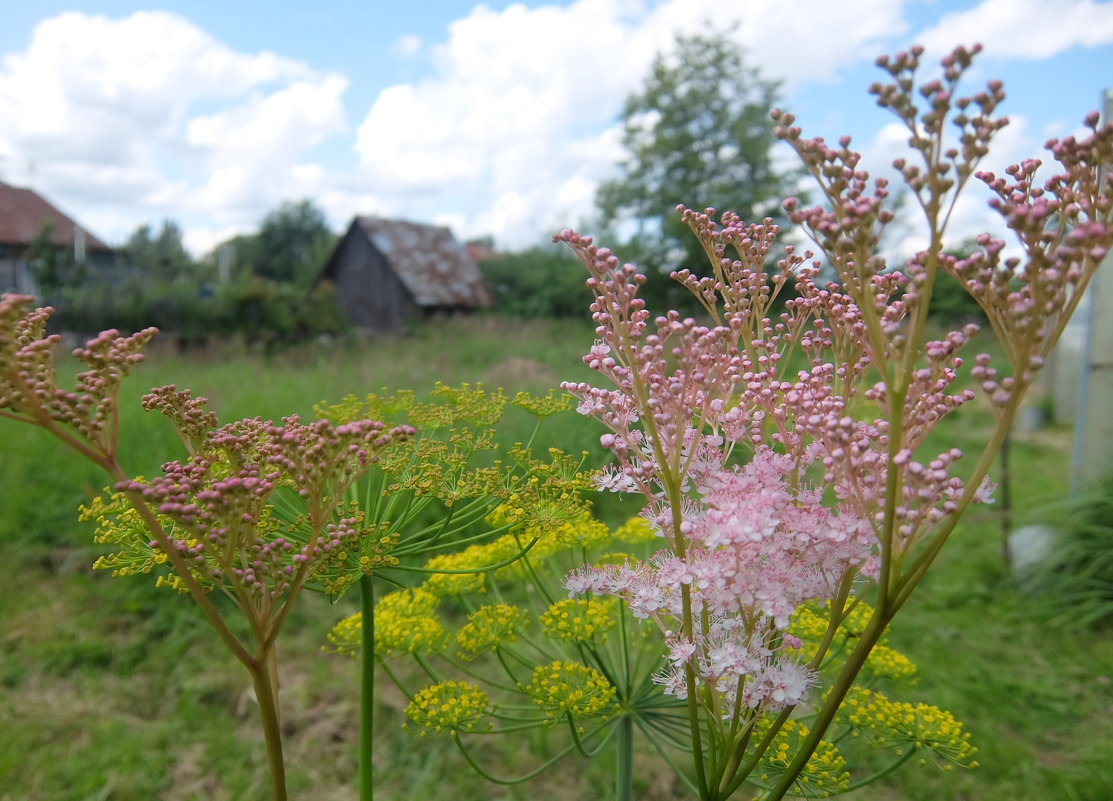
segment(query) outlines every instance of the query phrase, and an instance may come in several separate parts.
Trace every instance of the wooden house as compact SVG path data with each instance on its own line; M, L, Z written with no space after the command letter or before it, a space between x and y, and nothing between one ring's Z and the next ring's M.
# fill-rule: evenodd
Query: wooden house
M75 262L86 262L95 266L113 264L115 256L111 248L31 189L16 187L0 182L0 292L39 294L33 273L34 243L49 229L47 245L67 254L72 253Z
M326 261L318 280L330 282L335 288L338 304L358 330L383 332L402 330L407 321L440 313L459 313L491 305L491 295L476 264L447 228L361 216L355 218Z

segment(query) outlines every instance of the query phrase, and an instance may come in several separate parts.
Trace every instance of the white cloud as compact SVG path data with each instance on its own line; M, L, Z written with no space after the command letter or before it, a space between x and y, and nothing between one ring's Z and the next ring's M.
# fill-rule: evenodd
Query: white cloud
M776 0L755 0L731 8L716 0L671 0L650 5L628 0L579 0L568 5L530 8L515 4L499 12L482 5L449 26L448 40L432 48L436 74L422 82L392 86L381 93L358 128L356 147L362 164L376 185L398 198L399 208L430 208L434 214L455 213L467 234L494 233L504 247L535 241L546 227L580 219L593 211L594 189L623 155L617 135L617 116L625 97L638 89L655 53L670 46L677 32L707 33L710 19L719 31L739 23L733 34L747 50L751 64L788 85L807 80L833 80L841 68L863 61L882 38L904 30L899 4L881 0L852 0L836 5L820 1L795 3L791 15ZM807 42L807 58L795 55L795 42ZM853 27L843 24L848 16L859 21Z
M973 9L946 15L933 27L917 38L933 54L948 52L958 43L971 44L976 41L982 43L993 57L1001 59L1039 60L1048 58L1075 46L1092 47L1113 42L1113 4L1091 0L1060 0L1050 3L1045 0L985 0Z
M165 217L205 218L205 230L227 230L231 225L257 219L266 208L277 204L273 191L311 183L304 174L285 169L327 136L345 131L342 97L348 83L342 75L318 73L305 64L269 52L239 53L178 15L143 10L122 18L67 12L39 23L25 52L6 55L0 67L0 142L12 161L34 164L35 186L46 194L78 200L77 214L108 240L121 241L136 225ZM200 233L190 241L206 240Z
M1083 0L988 0L964 12L944 15L926 32L911 31L903 13L910 0L799 0L788 7L780 0L578 0L529 8L518 3L497 11L483 4L449 24L441 38L427 29L397 37L390 49L393 62L408 59L407 70L428 66L426 78L385 88L347 121L349 77L271 52L240 52L178 15L143 11L121 18L65 13L39 23L26 50L0 60L0 166L7 175L33 161L37 186L105 238L119 242L138 224L172 217L182 223L192 247L203 247L228 231L247 231L281 201L310 197L337 226L359 213L449 222L459 236L494 234L503 246L531 245L552 230L580 222L594 212L594 192L623 156L617 122L623 99L639 88L654 54L670 46L676 34L727 31L745 48L748 63L781 82L787 99L810 86L832 87L884 50L919 39L938 49L975 34L993 51L1039 59L1068 47L1113 42L1113 5ZM1019 153L1037 145L1014 124ZM891 160L883 135L868 148ZM855 92L855 108L868 109L869 98ZM800 113L806 131L813 121L810 109ZM353 71L351 82L369 80Z
M395 42L392 49L396 54L405 58L412 57L418 54L424 45L421 37L411 34L400 36Z

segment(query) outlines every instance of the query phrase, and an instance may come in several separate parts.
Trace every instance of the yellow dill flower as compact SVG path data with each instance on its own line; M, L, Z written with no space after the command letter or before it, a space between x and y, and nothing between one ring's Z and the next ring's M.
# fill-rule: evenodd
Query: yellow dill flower
M853 687L844 702L839 712L850 726L866 735L875 744L888 747L926 749L945 761L944 768L952 764L964 767L974 767L978 764L972 759L978 750L970 743L970 735L951 713L931 705L894 701L877 692Z
M544 418L572 409L574 399L570 395L562 393L558 395L554 390L550 390L546 396L540 396L521 391L516 393L513 399L512 404L539 418Z
M806 797L828 797L845 791L850 783L850 777L844 757L832 743L822 740L795 781L793 794ZM774 782L786 769L809 731L805 725L797 721L789 720L784 724L763 756L756 774L766 785ZM758 725L756 731L761 734L768 730L768 723Z
M461 551L454 553L441 554L430 558L425 564L425 569L449 572L431 574L422 585L428 592L439 597L469 593L481 593L486 591L486 575L482 571L502 560L496 558L499 552L489 544L470 546ZM479 572L455 572L474 570Z
M865 668L874 676L896 680L908 680L915 676L917 668L906 656L888 646L886 636L882 635L866 662ZM829 619L826 611L811 605L804 605L794 612L788 631L803 641L805 653L814 653L827 631ZM832 640L831 653L854 640L863 632L874 610L867 604L856 600L854 606L846 616Z
M810 605L805 605L800 607L793 613L788 630L792 634L808 644L817 644L821 641L827 630L829 619L825 614L821 614L816 608Z
M451 680L428 686L418 692L405 711L407 718L420 728L422 737L439 732L448 731L454 736L459 732L468 732L490 727L482 725L488 711L489 698L480 688L462 681Z
M593 517L589 513L585 513L577 520L570 521L557 529L555 533L557 538L570 544L576 544L588 549L601 547L610 543L613 539L613 535L606 525Z
M424 589L418 588L397 591L384 596L375 607L375 648L378 655L394 653L426 653L442 650L449 636L435 614L436 607L439 602L436 596Z
M905 680L914 677L917 671L916 666L904 655L887 646L877 644L870 654L865 665L866 669L875 676L897 680Z
M468 622L457 633L456 640L461 650L459 656L463 659L469 661L484 651L498 648L503 642L516 642L518 629L524 626L527 617L525 611L518 607L506 604L492 604L480 607L468 617Z
M362 613L356 613L338 622L327 635L327 639L330 645L324 646L323 651L345 655L355 658L359 652L362 641Z
M617 598L588 598L586 599L565 599L552 604L541 617L540 621L547 635L555 639L585 643L605 640L606 632L617 624L615 615L618 605Z
M614 539L629 544L638 544L658 540L657 531L651 522L640 516L636 516L629 519L614 531Z
M149 574L158 566L168 563L168 556L157 547L151 547L151 535L146 525L123 493L113 493L106 499L102 496L95 497L86 505L79 506L79 521L95 521L97 526L93 539L96 544L114 546L118 551L97 557L92 568L99 570L111 570L113 578L142 574ZM176 589L186 589L183 581L176 577L170 579L159 576L155 586L170 586ZM163 516L158 517L168 532L177 532L171 521Z
M553 723L570 715L574 719L580 719L604 716L613 704L615 689L599 671L576 662L560 660L534 668L531 683L522 688L545 713L547 718Z
M462 383L456 388L437 382L431 395L445 400L455 411L458 418L479 425L493 425L499 422L508 399L501 388L491 392L485 391L481 382L473 386L467 383Z

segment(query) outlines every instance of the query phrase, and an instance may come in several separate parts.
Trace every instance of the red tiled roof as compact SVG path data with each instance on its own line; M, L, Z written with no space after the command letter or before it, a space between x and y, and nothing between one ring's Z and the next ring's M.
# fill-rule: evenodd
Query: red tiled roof
M27 246L40 234L46 224L51 224L51 242L59 247L71 248L74 244L74 230L80 226L32 190L13 186L0 182L0 245L10 245ZM86 229L80 228L84 232L86 249L108 251L112 249Z

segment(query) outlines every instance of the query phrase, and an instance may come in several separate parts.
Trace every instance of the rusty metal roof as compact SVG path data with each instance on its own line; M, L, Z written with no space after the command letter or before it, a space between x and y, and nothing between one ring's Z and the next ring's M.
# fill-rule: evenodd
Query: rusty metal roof
M356 223L386 260L418 304L425 307L454 306L474 307L491 305L492 298L480 271L463 246L457 242L448 228L372 217L356 217Z
M51 242L59 248L72 248L74 244L75 230L80 228L84 235L86 250L110 251L111 248L32 190L13 186L0 182L0 245L29 246L47 225L51 225Z

